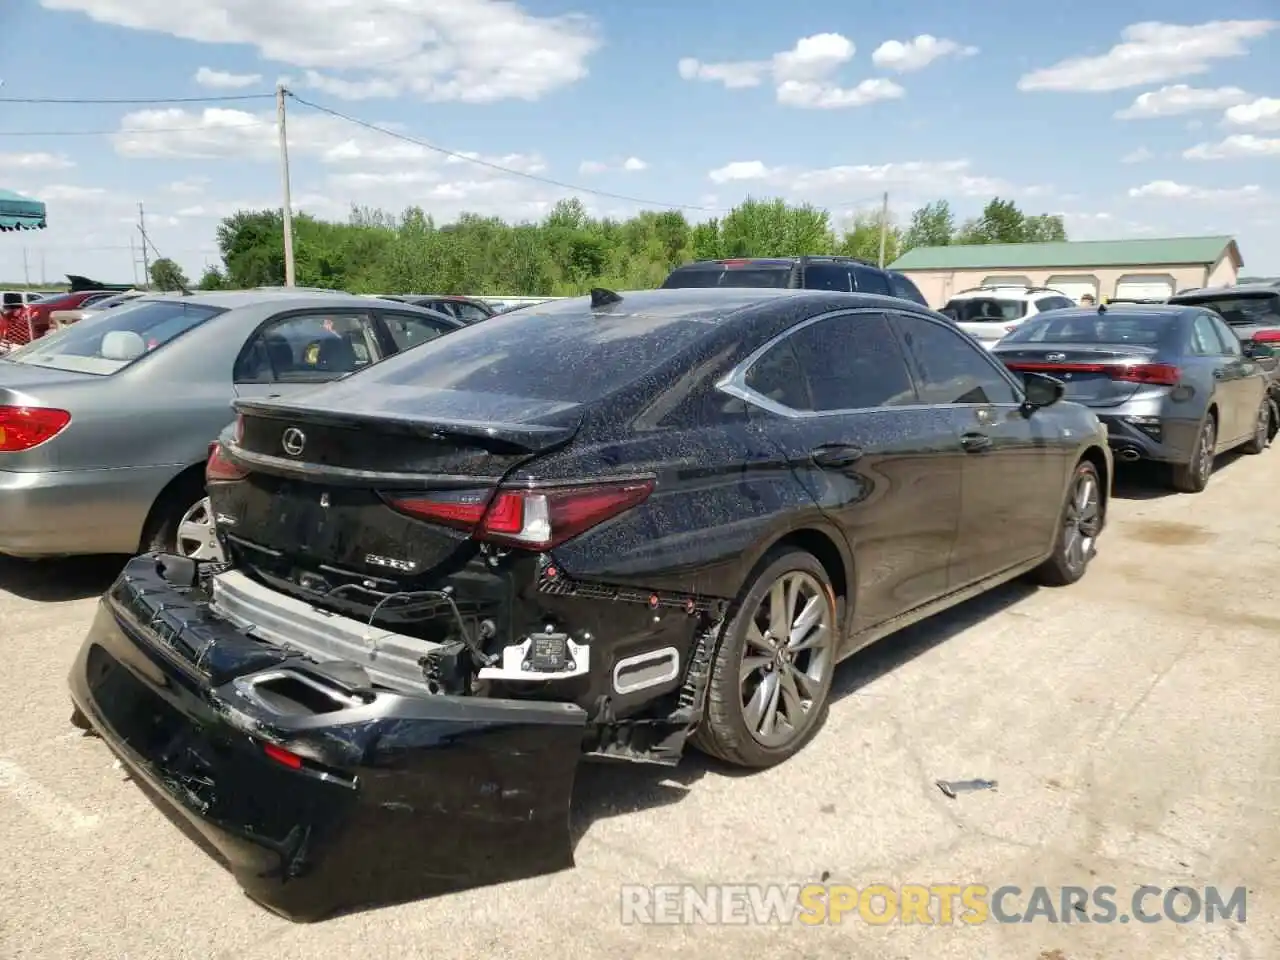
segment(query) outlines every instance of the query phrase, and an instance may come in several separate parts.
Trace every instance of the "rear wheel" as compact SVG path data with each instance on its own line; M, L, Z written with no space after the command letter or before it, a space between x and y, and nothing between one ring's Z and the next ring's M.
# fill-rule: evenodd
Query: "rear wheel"
M1255 426L1255 430L1249 442L1242 447L1243 452L1247 454L1260 454L1266 449L1270 442L1273 434L1272 424L1273 404L1269 397L1265 397L1259 409Z
M767 563L745 592L737 613L725 627L712 664L705 714L693 740L701 750L728 762L751 768L769 767L794 756L820 724L827 708L838 639L836 605L830 580L820 561L805 551L786 550Z
M1102 491L1096 466L1083 460L1076 468L1062 509L1059 535L1053 552L1049 559L1035 571L1036 580L1047 586L1063 586L1081 580L1096 552L1096 542L1102 526Z
M1216 453L1216 418L1210 413L1201 426L1189 463L1172 465L1171 484L1175 490L1185 493L1201 493L1207 486L1213 471Z

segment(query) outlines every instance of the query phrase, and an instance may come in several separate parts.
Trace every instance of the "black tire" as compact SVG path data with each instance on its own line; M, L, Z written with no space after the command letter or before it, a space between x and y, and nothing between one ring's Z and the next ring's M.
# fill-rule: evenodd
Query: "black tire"
M1211 411L1200 426L1189 462L1182 464L1173 464L1170 469L1170 484L1174 490L1184 493L1200 493L1206 488L1212 475L1217 441L1217 422L1216 417ZM1209 452L1206 457L1206 446Z
M1102 487L1097 469L1091 461L1083 460L1075 467L1060 513L1059 531L1052 555L1032 573L1036 581L1045 586L1064 586L1077 582L1084 576L1090 562L1096 554L1097 537L1101 531L1105 504ZM1091 490L1088 500L1082 507L1080 502L1082 495ZM1083 539L1073 539L1073 533Z
M179 524L189 509L206 495L203 473L193 471L164 491L153 506L140 545L140 553L162 552L167 553L178 553L177 537Z
M91 724L80 708L73 703L72 706L72 712L70 718L70 722L73 727L87 734L94 734L95 732Z
M766 556L739 597L734 614L723 630L712 661L704 715L694 735L693 744L703 752L727 762L748 768L761 769L779 764L797 753L820 727L825 718L840 635L839 614L829 576L820 562L808 552L787 548ZM785 742L765 743L748 726L743 698L743 665L748 649L756 650L760 637L749 645L748 636L761 632L756 621L772 588L785 578L819 585L813 596L820 595L825 626L825 660L819 662L820 654L795 660L819 672L821 679L808 687L810 707L801 711L804 720L798 725L789 725ZM781 688L773 701L776 705L785 699L788 710L802 686L795 681L795 669L781 663L773 667L760 667L759 689L766 683L764 670L778 671L773 684ZM789 682L792 699L785 696L784 674L792 678ZM768 660L756 651L755 660ZM766 640L772 635L767 629L762 635Z
M1273 404L1269 397L1264 397L1258 413L1254 432L1249 442L1242 446L1242 451L1246 454L1256 455L1263 453L1270 444L1273 433L1272 425L1273 409Z

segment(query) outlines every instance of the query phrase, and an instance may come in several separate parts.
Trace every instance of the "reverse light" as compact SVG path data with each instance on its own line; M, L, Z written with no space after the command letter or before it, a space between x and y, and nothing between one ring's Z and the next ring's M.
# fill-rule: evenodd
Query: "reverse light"
M245 478L249 473L231 461L226 455L220 442L216 441L210 444L206 465L205 474L206 482L224 482L237 481Z
M65 429L71 421L71 413L61 409L24 406L0 406L0 452L20 452L32 449L49 440Z
M1052 376L1063 373L1087 373L1104 374L1114 381L1156 385L1175 386L1181 381L1181 370L1176 365L1155 363L1141 364L1073 363L1047 363L1016 361L1006 361L1006 367L1017 372L1038 372Z
M469 532L478 539L488 542L503 543L535 550L547 550L640 504L651 494L654 484L652 479L544 489L501 489L495 494L485 491L450 491L420 496L388 497L390 505L411 516Z

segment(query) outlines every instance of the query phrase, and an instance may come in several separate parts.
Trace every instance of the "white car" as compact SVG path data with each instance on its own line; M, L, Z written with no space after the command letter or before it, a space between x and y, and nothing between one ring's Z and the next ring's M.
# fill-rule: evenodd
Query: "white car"
M977 339L988 349L1032 316L1051 310L1073 307L1078 304L1061 292L1052 288L1017 286L983 286L956 292L940 312L954 320L961 329Z

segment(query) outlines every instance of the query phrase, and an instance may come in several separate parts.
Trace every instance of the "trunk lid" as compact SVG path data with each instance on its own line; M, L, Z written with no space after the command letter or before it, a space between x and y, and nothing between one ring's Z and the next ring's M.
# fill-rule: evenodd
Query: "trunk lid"
M394 387L379 390L378 398L364 398L359 412L341 408L325 390L306 406L286 401L237 401L238 439L227 449L231 459L251 472L242 482L209 485L216 519L246 561L313 592L328 589L348 575L372 575L392 585L406 578L448 574L468 561L476 548L468 531L423 521L391 507L389 497L430 497L456 506L460 516L485 508L503 479L515 468L572 440L582 420L577 405L510 397Z
M1096 345L1039 343L1034 345L1010 344L999 346L993 351L994 356L1015 372L1041 372L1061 380L1066 386L1065 399L1091 406L1113 406L1125 402L1146 386L1152 385L1153 380L1123 379L1133 367L1153 363L1158 353L1157 348L1137 345Z

